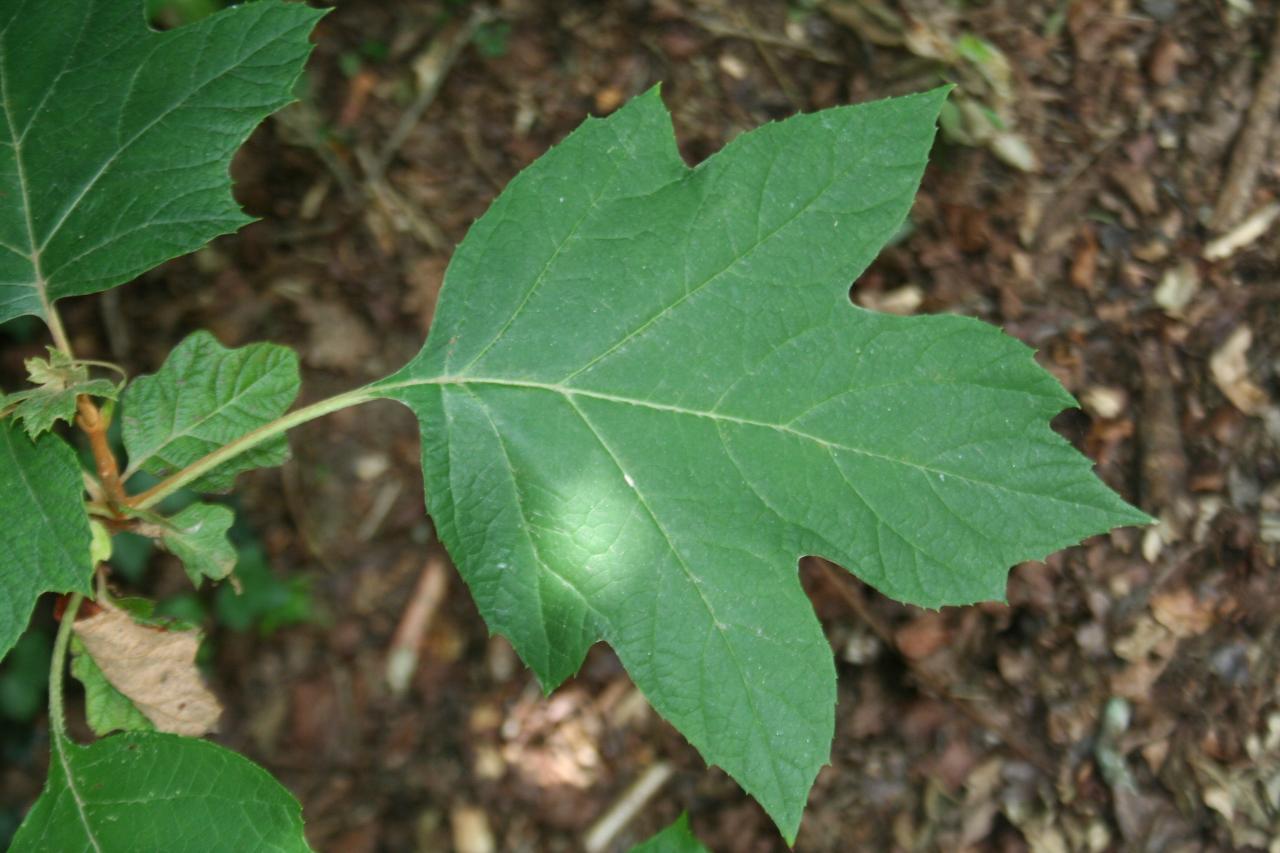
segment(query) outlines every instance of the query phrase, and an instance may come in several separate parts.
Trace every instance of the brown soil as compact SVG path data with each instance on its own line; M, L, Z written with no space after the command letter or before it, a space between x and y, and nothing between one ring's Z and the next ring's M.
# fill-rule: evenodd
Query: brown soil
M207 327L228 345L268 339L298 348L309 400L385 375L417 350L428 327L450 251L508 180L590 114L602 115L661 80L685 158L696 163L745 130L790 114L958 81L1005 124L1004 148L940 141L906 235L856 283L854 300L878 309L978 315L1022 339L1085 405L1056 422L1117 491L1164 521L1151 531L1125 529L1012 572L1008 604L925 612L897 604L816 563L801 570L840 663L836 739L796 841L796 850L1272 850L1280 830L1280 610L1276 576L1280 521L1280 318L1275 229L1214 260L1204 258L1211 241L1275 199L1280 177L1275 136L1243 146L1250 105L1266 92L1277 8L1267 0L1074 0L756 2L648 0L560 3L507 0L469 41L470 4L345 2L321 23L308 75L311 96L260 128L236 162L237 196L261 221L108 297L71 300L64 315L80 353L152 371L185 332ZM424 513L414 419L390 403L342 413L293 434L294 463L240 479L243 510L280 573L313 575L328 621L259 637L220 631L213 686L228 706L219 740L264 764L301 798L313 846L331 852L468 849L488 828L496 850L581 850L583 833L649 766L666 761L675 773L610 848L623 849L686 811L706 844L725 852L785 849L764 813L647 708L608 649L596 647L579 677L546 700L505 643L488 632L452 568L406 696L391 697L382 680L390 640L435 545ZM995 45L1010 63L1007 91L948 51L965 32ZM382 170L377 160L433 73L440 87ZM160 556L149 574L150 590L178 589L179 572ZM1234 159L1259 157L1253 177L1226 181Z

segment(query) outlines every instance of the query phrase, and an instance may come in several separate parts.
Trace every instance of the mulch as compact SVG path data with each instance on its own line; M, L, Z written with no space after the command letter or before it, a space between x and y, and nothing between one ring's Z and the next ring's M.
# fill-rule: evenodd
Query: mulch
M1083 405L1059 416L1054 426L1097 462L1100 477L1161 522L1151 529L1121 529L1012 572L1007 603L926 612L886 600L845 573L808 559L800 569L838 660L840 698L831 764L818 776L796 850L1280 850L1280 588L1275 581L1280 544L1280 246L1274 226L1280 165L1273 123L1280 92L1280 22L1267 0L1077 0L1073 1L813 0L797 4L620 0L569 5L508 0L491 9L458 2L344 3L320 23L305 99L263 126L235 162L238 198L262 220L105 298L71 300L65 316L79 352L149 372L185 332L208 327L228 346L268 339L298 348L309 400L385 375L416 352L429 325L450 251L507 181L590 114L603 115L661 80L684 157L697 163L739 133L789 114L960 82L955 121L941 136L908 229L852 286L861 305L902 313L956 312L989 320L1027 343ZM451 567L404 693L389 692L383 678L388 648L422 574L439 555L422 503L416 424L406 410L381 403L297 430L291 465L241 478L240 506L277 573L312 577L320 619L260 636L217 629L212 685L228 706L219 740L264 764L301 798L317 850L579 850L592 825L647 771L667 778L606 849L624 849L688 810L695 831L716 851L785 850L765 814L647 707L608 648L594 648L582 673L547 699L503 639L491 637ZM38 770L14 766L3 777L6 803L35 795ZM158 555L144 585L153 595L181 590L181 572ZM7 347L6 372L29 352Z

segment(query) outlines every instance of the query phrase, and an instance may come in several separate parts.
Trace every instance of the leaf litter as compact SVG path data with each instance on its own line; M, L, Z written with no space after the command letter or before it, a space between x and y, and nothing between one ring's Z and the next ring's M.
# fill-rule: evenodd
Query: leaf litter
M962 312L994 320L1031 345L1074 394L1097 386L1093 412L1063 414L1061 430L1099 453L1099 472L1113 485L1133 483L1148 512L1184 516L1183 535L1143 555L1141 537L1123 532L1014 572L1007 607L941 612L951 648L945 683L971 704L1009 710L1009 723L1051 754L1055 773L1043 775L919 681L890 644L840 663L838 740L809 805L796 849L991 848L1205 850L1258 841L1271 829L1251 801L1277 784L1265 750L1277 664L1275 570L1280 539L1280 421L1273 402L1249 416L1219 390L1208 361L1238 327L1251 329L1247 378L1275 400L1277 322L1267 300L1278 248L1270 232L1207 264L1198 212L1213 209L1271 38L1274 3L1219 15L1204 5L1083 0L1058 20L1061 4L995 2L977 8L923 1L910 10L936 28L971 31L1000 48L1014 69L1016 125L1041 161L1042 173L1023 178L986 151L948 148L946 165L931 171L913 217L915 230L864 274L853 293L859 301L911 286L911 313ZM514 708L541 707L525 671L495 650L458 583L424 638L406 702L388 702L376 686L393 630L423 563L414 426L403 417L391 446L361 411L296 436L298 500L284 499L271 478L250 482L244 497L279 570L310 571L323 547L334 626L288 630L267 642L230 639L219 650L220 687L265 759L305 800L314 844L341 851L449 845L451 803L486 809L498 845L566 851L656 755L676 764L675 780L627 830L636 841L690 809L694 827L713 849L771 849L764 816L651 714L618 716L553 745L567 766L594 753L592 786L567 787L540 773L545 734L503 724ZM696 163L738 132L793 111L758 51L781 56L811 109L929 85L914 57L820 11L796 21L744 3L742 20L726 9L657 2L642 12L620 2L554 20L519 3L503 10L513 25L505 56L485 59L465 49L433 104L387 168L386 180L458 242L495 187L573 127L601 92L637 92L659 76L666 80L685 157ZM253 211L285 211L218 245L240 280L232 334L305 345L307 332L269 292L272 279L320 274L380 335L387 362L404 361L419 344L428 308L403 306L405 273L442 267L445 255L400 232L372 240L348 196L330 191L303 232L286 211L342 165L343 147L296 148L262 133L243 155L239 188ZM400 120L413 62L436 32L417 17L389 7L357 16L334 12L327 35L355 52L366 39L383 39L389 54L365 66L374 82L352 127L375 151ZM215 299L218 277L184 261L152 275L147 293L124 299L127 318L159 326L132 355L151 365L190 327L232 323ZM375 542L356 543L346 519L366 516L380 490L347 475L354 458L388 450L403 487ZM588 698L555 708L559 728L594 719L630 686L611 654L595 649L575 682ZM1138 789L1122 795L1103 782L1091 751L1109 698L1124 687L1132 720L1116 742ZM803 575L830 639L861 647L866 624L808 572ZM319 109L337 116L347 81L323 40L314 70ZM326 394L375 377L373 368L350 362L308 377L308 394ZM956 789L940 782L935 757L959 744L978 757ZM1098 242L1088 289L1067 282L1086 219ZM869 595L866 608L896 631L920 614ZM1264 210L1278 188L1265 165L1247 210ZM1135 163L1152 178L1158 210L1146 213L1147 191L1128 192ZM95 329L93 306L69 304L68 318ZM1137 366L1144 343L1158 344L1151 365Z

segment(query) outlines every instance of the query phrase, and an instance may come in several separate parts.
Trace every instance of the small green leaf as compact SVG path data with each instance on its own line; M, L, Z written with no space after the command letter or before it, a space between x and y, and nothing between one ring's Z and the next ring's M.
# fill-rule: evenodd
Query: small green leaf
M162 476L182 468L283 414L297 395L299 385L298 358L289 348L261 342L232 350L222 346L210 333L201 331L188 336L172 352L157 374L137 378L126 390L121 403L123 412L122 431L129 462L125 477L140 469ZM231 487L237 474L253 468L279 465L290 457L286 438L282 434L241 455L195 481L190 487L197 491L225 491Z
M798 557L819 554L841 563L888 596L927 607L1003 598L1009 565L1044 555L1114 526L1147 521L1094 478L1090 464L1049 428L1048 419L1074 401L1021 343L978 321L955 316L899 317L874 314L849 304L849 286L902 225L920 180L946 89L799 116L745 133L693 170L680 159L668 115L655 90L603 120L590 120L511 182L453 255L428 341L416 359L381 384L381 392L409 404L421 420L426 491L431 516L491 628L508 637L548 690L576 671L591 643L607 640L653 706L714 763L729 771L793 840L813 778L830 757L836 678L831 651L797 576Z
M83 747L56 736L47 785L14 837L11 853L34 851L166 851L170 853L204 853L208 851L308 851L298 801L264 770L235 753L205 741L162 733L138 732L113 736Z
M90 562L95 565L111 559L113 549L112 536L104 524L96 519L90 518L91 537L90 554Z
M164 544L182 563L193 584L199 588L203 579L220 580L226 578L236 566L236 550L226 535L234 522L234 513L227 506L197 503L189 506L166 521L162 538Z
M0 527L0 659L8 652L26 626L39 596L45 592L90 592L92 565L90 558L91 532L83 501L82 472L73 449L56 435L45 435L34 442L9 419L0 422L0 517L5 521Z
M687 813L682 813L678 819L661 832L631 849L630 853L707 853L707 849L692 832Z
M227 171L232 154L264 117L292 100L292 88L311 49L307 35L324 11L274 0L237 5L196 24L161 33L146 27L141 0L11 0L0 5L0 85L4 107L0 130L0 264L0 322L25 314L47 317L47 306L61 297L102 291L131 279L163 261L187 253L251 220L235 204Z
M71 653L71 673L84 685L86 717L92 731L99 736L104 736L116 731L151 731L155 728L153 723L125 696L111 684L78 638L73 637L70 643Z
M77 396L81 394L114 400L118 395L118 385L108 380L90 378L87 366L55 348L49 347L50 359L32 358L25 360L29 381L40 386L0 397L0 413L23 421L26 431L33 439L50 429L58 419L71 423L77 412Z

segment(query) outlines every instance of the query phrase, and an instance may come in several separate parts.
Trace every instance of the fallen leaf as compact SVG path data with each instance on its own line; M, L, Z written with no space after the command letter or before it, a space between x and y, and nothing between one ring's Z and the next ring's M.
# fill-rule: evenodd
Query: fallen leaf
M1209 360L1210 372L1215 383L1229 401L1245 414L1259 414L1268 402L1266 393L1250 379L1248 362L1246 355L1252 343L1252 332L1247 326L1239 326Z
M1190 589L1183 587L1169 592L1156 594L1151 599L1150 606L1156 621L1180 638L1195 636L1204 633L1213 625L1215 618L1212 604L1199 601Z
M952 636L941 614L937 612L927 611L895 631L895 640L900 651L909 659L916 660L927 658L947 644Z
M1154 300L1170 317L1180 317L1200 287L1200 276L1193 262L1184 261L1165 272L1153 295Z
M1113 420L1119 418L1128 408L1128 395L1124 388L1112 386L1095 385L1088 388L1079 396L1085 410L1090 414L1104 420Z
M136 706L160 731L198 738L214 729L221 714L221 705L204 684L195 664L195 656L200 640L199 632L170 630L138 624L124 610L104 602L102 612L74 624L74 631L107 680Z
M1086 226L1082 231L1070 269L1069 277L1072 284L1079 289L1088 292L1094 291L1098 265L1099 246L1092 227Z
M1025 138L1019 134L1008 132L1002 132L995 135L988 144L991 151L1000 159L1007 164L1024 172L1034 173L1040 171L1041 166L1037 156Z

